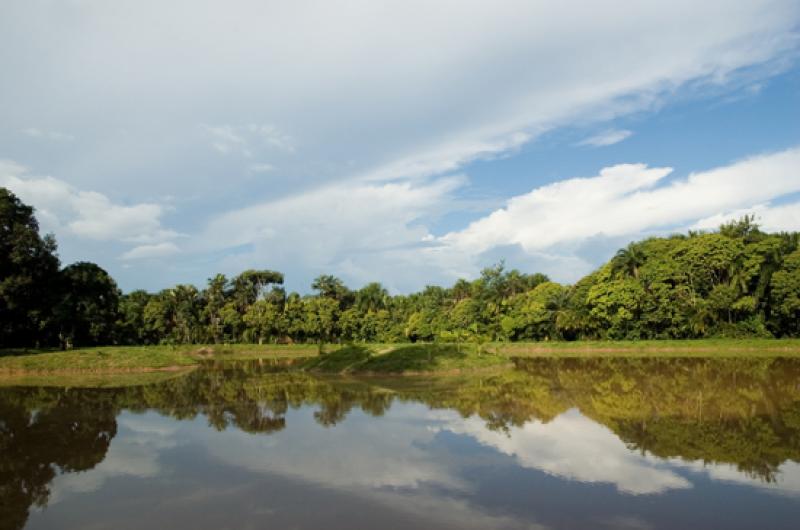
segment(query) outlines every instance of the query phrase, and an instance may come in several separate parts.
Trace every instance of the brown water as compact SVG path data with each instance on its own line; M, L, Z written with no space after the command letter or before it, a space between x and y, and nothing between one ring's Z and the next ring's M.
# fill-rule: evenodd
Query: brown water
M480 528L798 528L800 509L800 362L788 360L622 360L544 360L521 362L507 373L467 377L370 379L319 378L303 373L283 373L249 364L227 369L210 368L161 383L120 389L0 388L0 528Z

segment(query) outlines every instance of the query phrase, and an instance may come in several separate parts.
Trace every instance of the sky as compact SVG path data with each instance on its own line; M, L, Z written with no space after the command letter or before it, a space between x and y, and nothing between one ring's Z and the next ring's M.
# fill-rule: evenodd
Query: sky
M307 292L314 276L334 273L354 288L376 279L397 294L477 276L482 268L504 260L507 266L569 283L592 271L633 239L713 227L751 212L766 231L800 230L800 3L795 0L560 1L338 1L182 0L2 0L0 8L0 183L35 208L42 231L56 234L62 264L91 260L109 271L124 291L163 289L179 283L202 285L218 271L231 277L248 268L282 270L289 289Z

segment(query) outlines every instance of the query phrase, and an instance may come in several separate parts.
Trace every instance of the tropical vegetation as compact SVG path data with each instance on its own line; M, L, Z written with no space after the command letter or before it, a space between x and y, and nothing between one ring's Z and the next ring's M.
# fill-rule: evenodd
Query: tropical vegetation
M750 216L722 225L719 230L648 238L621 249L609 262L572 285L557 284L542 274L507 270L503 263L484 269L476 280L459 279L450 287L429 286L417 293L392 295L378 282L352 290L339 278L324 274L313 281L311 294L286 293L283 273L270 270L247 270L232 278L217 273L204 287L182 284L154 293L138 290L123 294L111 276L95 263L79 262L61 268L53 235L41 236L34 211L6 189L0 188L0 348L71 347L110 344L120 345L261 343L386 343L421 342L486 344L491 341L538 341L678 339L717 337L795 337L800 336L800 233L765 233Z

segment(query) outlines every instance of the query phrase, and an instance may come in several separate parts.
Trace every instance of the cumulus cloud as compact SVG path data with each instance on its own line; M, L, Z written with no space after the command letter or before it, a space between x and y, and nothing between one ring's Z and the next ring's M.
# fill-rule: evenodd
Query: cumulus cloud
M750 207L800 190L800 146L777 153L755 156L721 167L672 179L672 168L629 163L603 168L596 176L561 180L508 200L505 205L462 228L437 237L430 228L432 219L463 208L455 194L469 183L464 177L382 182L360 180L322 188L232 211L212 219L191 244L191 251L202 252L239 249L223 260L224 268L231 273L257 263L292 271L292 285L306 286L313 276L323 271L338 274L357 284L379 278L395 291L415 290L430 282L447 282L476 274L480 267L507 257L513 265L545 272L562 281L573 281L592 269L626 241L648 233L661 233L688 227L715 227L723 220L751 211L758 212L768 230L789 230L796 226L799 209L796 204ZM585 250L598 244L610 247L603 252Z
M165 242L151 245L140 245L124 253L120 258L125 260L144 259L163 258L178 253L180 250L178 246L171 242Z
M445 253L451 256L460 254L472 257L502 245L517 245L527 252L533 253L586 240L596 236L614 237L639 235L650 230L665 230L702 219L700 226L708 226L729 216L718 216L718 212L731 211L800 191L800 146L780 152L751 157L730 165L692 174L685 178L665 181L672 172L672 168L650 168L643 164L622 164L602 169L596 177L566 179L535 189L529 193L511 198L505 206L475 221L464 229L448 233L438 239ZM770 228L790 229L798 216L795 204L762 211L771 223Z
M761 229L768 232L790 231L800 231L800 202L790 202L785 204L775 205L768 203L755 205L751 207L720 213L697 221L691 228L703 230L709 230L714 229L724 223L739 219L746 215L754 216ZM797 177L800 178L800 170Z
M8 3L0 20L0 48L15 50L0 56L0 68L13 82L0 84L0 131L4 139L4 156L29 161L31 136L18 134L35 124L80 137L41 164L75 189L89 190L133 204L123 215L155 230L144 218L164 217L149 198L168 194L183 198L183 207L172 214L185 226L237 217L232 211L252 212L266 204L292 205L293 197L322 194L338 185L346 190L387 183L425 188L430 180L461 171L469 162L506 156L549 131L565 126L607 128L609 119L657 107L677 94L698 94L711 87L753 86L784 68L797 49L800 6L795 0L744 0L731 10L727 0L634 3L612 0L592 2L468 1L436 5L416 0L376 8L372 1L315 4L234 0L227 2L124 0L113 3L89 0L53 8L50 1ZM427 221L412 206L413 222L375 225L389 229L381 248L399 232L398 246L406 245L408 233L425 236ZM256 220L263 232L247 239L234 232L231 238L256 247L266 233L286 225L299 231L286 240L296 243L307 231L296 223L277 220L273 229ZM353 258L338 261L349 270L375 270L383 262ZM86 220L71 227L89 238L102 238L103 229ZM441 258L450 271L467 271L472 261L460 256ZM591 143L608 145L626 131L611 130ZM306 262L283 261L288 269L321 262L316 254ZM395 263L418 262L396 250L388 251ZM192 280L208 277L220 263L208 259L209 267ZM254 178L269 166L280 168L273 178ZM168 238L162 233L138 244L155 246ZM364 224L375 223L374 208L365 207ZM305 210L293 205L294 214L307 215L319 202ZM240 255L226 257L231 263L245 259ZM444 255L458 247L444 245Z
M451 194L466 182L462 177L454 176L424 182L375 183L357 182L323 188L229 212L212 219L207 226L194 240L190 250L197 252L247 247L247 251L229 256L222 263L232 272L245 268L252 263L265 263L274 268L291 268L293 277L305 281L324 270L345 273L349 279L375 278L380 270L390 286L394 283L407 287L409 278L420 271L419 259L406 255L408 250L424 245L433 237L420 219L442 214L458 206Z
M471 436L481 443L513 457L524 467L538 469L550 474L572 480L591 483L602 482L614 484L619 491L630 494L655 494L677 489L687 489L692 487L692 483L656 458L632 452L618 437L606 428L586 418L573 409L548 423L531 422L519 427L511 427L509 434L487 430L481 418L474 417L445 425L443 429L452 432Z
M612 145L621 142L630 137L633 133L629 130L624 130L610 129L592 136L580 142L579 145L582 145L596 147L600 147Z
M291 414L287 421L293 428L272 435L270 439L264 440L241 431L225 431L226 444L213 444L208 448L210 456L232 465L253 471L272 472L295 477L332 488L361 488L365 489L390 488L418 489L427 484L436 484L445 488L466 491L470 486L450 471L446 462L439 462L422 447L430 443L435 434L419 421L425 416L426 408L413 405L414 417L408 418L397 417L392 409L385 415L392 434L375 431L371 420L355 410L348 417L344 428L327 429L315 424L310 409ZM281 457L263 459L265 445L269 445L269 453ZM324 455L315 450L321 444L329 449Z
M796 497L800 497L800 464L792 461L785 461L779 465L773 482L766 482L760 478L744 473L735 466L728 464L718 464L710 466L705 462L689 461L676 458L670 460L671 465L687 468L697 473L706 475L715 481L735 483L781 495Z
M82 238L99 241L120 241L141 243L158 242L177 237L177 233L162 227L161 218L165 212L165 206L154 203L144 203L125 205L116 203L103 194L92 191L79 190L63 181L49 176L42 177L30 176L23 166L9 162L0 164L0 185L8 188L24 202L33 205L42 229L60 234L66 233Z
M52 506L76 494L99 491L107 481L119 477L131 477L152 479L158 476L161 471L159 460L161 451L178 446L180 443L174 435L177 428L150 412L142 416L124 414L119 417L120 432L109 448L107 455L99 464L90 470L79 473L61 473L54 480L50 488L51 492L48 501L48 506Z

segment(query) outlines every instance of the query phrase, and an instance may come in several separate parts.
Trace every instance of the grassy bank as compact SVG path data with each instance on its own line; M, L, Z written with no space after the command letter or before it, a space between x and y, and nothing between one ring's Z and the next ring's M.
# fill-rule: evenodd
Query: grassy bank
M175 370L165 371L138 371L101 373L103 372L49 372L0 374L0 388L12 386L59 387L74 388L116 388L149 385L161 383L174 378L182 377L197 368L194 365Z
M0 351L0 375L64 373L115 373L161 371L172 371L187 367L195 366L208 359L240 360L306 357L316 355L317 347L313 345L256 345L238 344L226 345L146 346L114 346L81 348L65 351L55 350L31 350L27 351L11 350Z
M499 355L510 357L800 357L800 339L700 339L694 340L604 341L492 343L485 348Z
M163 346L119 347L105 347L82 348L65 351L6 352L0 359L0 374L65 372L86 373L99 372L112 373L117 372L122 373L134 371L168 371L198 364L199 357L192 353L197 347L179 349Z
M450 345L422 344L385 346L377 346L352 345L311 359L303 365L303 369L315 372L365 374L412 374L435 373L454 373L501 367L510 365L509 358L484 352L480 354L475 347Z
M514 357L800 357L800 340L777 340L751 339L745 340L707 339L690 341L655 341L496 343L484 345L482 355L475 344L377 344L346 346L327 345L325 355L318 357L318 347L312 344L292 345L263 345L241 344L232 345L142 346L125 347L119 346L83 348L66 351L23 351L0 350L0 377L27 375L68 374L109 374L156 371L174 371L197 365L208 359L233 361L314 358L303 365L306 369L331 373L417 373L450 372L485 368L505 364Z

